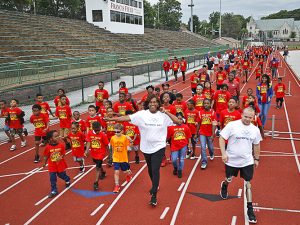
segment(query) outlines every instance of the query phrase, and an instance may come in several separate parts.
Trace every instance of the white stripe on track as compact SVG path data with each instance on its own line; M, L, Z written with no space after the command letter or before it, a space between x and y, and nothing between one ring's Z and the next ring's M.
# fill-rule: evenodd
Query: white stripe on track
M231 225L236 225L237 217L238 216L233 216L232 218Z
M238 191L238 195L237 193L238 198L241 198L242 193L243 189L240 188Z
M33 150L35 147L33 147L31 148L26 150L16 155L1 162L0 161L0 165L1 165L15 158L28 152L29 151Z
M39 201L35 203L35 206L37 206L43 202L48 199L48 196L46 196Z
M185 184L185 182L182 182L177 191L179 191L180 192L184 186Z
M104 205L105 204L100 204L90 215L90 216L94 216Z
M171 207L166 207L160 217L161 220L163 220L168 212L170 208Z

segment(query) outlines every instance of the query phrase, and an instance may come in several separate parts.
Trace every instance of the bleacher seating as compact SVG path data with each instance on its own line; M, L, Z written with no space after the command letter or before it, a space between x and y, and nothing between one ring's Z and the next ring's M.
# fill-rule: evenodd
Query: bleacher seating
M85 21L38 15L27 14L0 10L0 63L22 60L32 60L70 57L94 55L98 53L115 53L120 54L126 52L147 52L162 49L172 49L195 48L208 47L216 44L210 41L185 32L181 32L151 29L145 28L145 35L118 34L114 34L104 29L99 28Z

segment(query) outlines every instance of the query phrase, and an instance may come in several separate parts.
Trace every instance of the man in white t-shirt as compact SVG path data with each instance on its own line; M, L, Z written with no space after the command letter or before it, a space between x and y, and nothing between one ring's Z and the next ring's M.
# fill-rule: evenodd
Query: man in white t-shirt
M248 222L252 223L256 223L257 221L256 217L253 211L252 200L251 184L250 182L253 177L254 167L257 167L259 163L260 147L261 135L259 129L251 123L255 115L254 109L247 108L243 110L242 119L230 122L221 132L219 142L222 155L222 159L225 164L225 172L226 176L225 180L221 182L221 189L220 194L223 199L227 199L228 195L228 190L227 192L228 185L232 180L232 176L237 176L239 171L241 177L245 180L246 184L245 186L246 190ZM225 140L229 141L225 150Z

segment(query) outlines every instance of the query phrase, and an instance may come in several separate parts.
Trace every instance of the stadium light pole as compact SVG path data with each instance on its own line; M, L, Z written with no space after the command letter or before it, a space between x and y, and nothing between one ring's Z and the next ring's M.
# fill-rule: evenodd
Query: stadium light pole
M219 27L219 39L221 39L221 28L222 26L221 21L222 23L221 18L221 0L220 1L220 13L219 24L220 22Z
M190 7L191 7L191 19L190 26L190 30L193 34L193 6L194 8L193 0L191 0L191 4L187 6Z

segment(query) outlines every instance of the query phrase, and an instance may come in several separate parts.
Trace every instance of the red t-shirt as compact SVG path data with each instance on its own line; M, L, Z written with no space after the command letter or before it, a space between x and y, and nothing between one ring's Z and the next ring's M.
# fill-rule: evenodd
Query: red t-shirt
M113 107L114 112L118 113L123 116L124 115L125 115L127 110L131 110L132 112L132 105L128 102L120 103L119 101L115 103Z
M61 143L58 143L58 144L54 146L50 145L51 144L46 145L44 152L44 156L48 158L48 168L49 172L57 172L59 173L65 171L65 170L67 167L67 165L63 157L61 160L60 158L65 155L66 151L65 150L65 145Z
M71 119L72 115L71 108L67 105L63 106L59 106L56 108L56 112L55 114L57 118L58 116L60 123L60 128L71 128Z
M177 111L176 113L176 109L173 105L165 106L163 104L163 108L167 111L174 115L176 115Z
M199 119L200 127L199 134L201 135L208 136L212 136L213 134L213 124L212 126L213 121L216 121L216 114L214 110L210 109L209 111L203 110L202 109L199 113Z
M191 138L191 132L189 128L186 124L180 124L182 125L169 126L168 129L167 135L167 139L171 138L171 143L170 150L173 151L177 151L188 145L189 141L189 138Z
M283 98L285 95L285 91L286 89L285 84L281 83L280 84L278 83L274 88L275 94L277 99L278 98Z
M84 119L79 119L78 121L74 120L70 121L73 123L73 122L77 122L79 125L79 131L84 132L86 132L87 128L86 127L86 121L82 120Z
M108 91L104 89L100 90L101 89L96 89L94 95L96 100L95 102L96 106L100 106L99 107L103 105L103 101L104 99L108 99L109 97Z
M180 70L183 72L185 72L187 68L187 64L186 60L181 60L180 65Z
M245 70L249 68L249 62L247 60L243 60L243 69Z
M261 83L260 88L260 94L262 98L261 101L262 103L266 103L267 101L267 93L268 89L267 84L263 83Z
M42 109L41 112L43 114L47 116L48 118L49 116L48 112L50 112L50 107L48 103L46 102L37 102L34 104L36 104L40 105Z
M199 76L193 73L190 77L191 85L191 89L192 89L196 88L199 80Z
M191 133L192 134L196 134L196 130L197 128L196 124L199 120L199 113L196 109L192 110L187 109L185 112L185 115L186 123L190 129Z
M1 117L6 118L9 114L9 108L5 108L1 110L0 115ZM5 125L9 125L8 124L5 120Z
M204 72L200 74L199 77L201 83L203 83L207 80L208 74L205 72Z
M104 105L103 105L99 107L98 113L102 118L106 117L107 113L106 114L107 111Z
M104 126L105 130L106 128L106 133L108 140L110 140L112 136L116 135L115 134L114 129L114 125L117 123L114 121L103 121L105 125Z
M123 93L128 94L128 88L124 87L120 88L119 89L119 93Z
M136 133L137 135L137 136L133 143L133 145L139 145L140 143L140 133L138 127L126 121L126 122L123 123L124 129L124 134L129 137L133 140L133 139L135 135Z
M30 120L30 122L34 125L35 129L34 134L35 136L39 136L43 137L46 136L46 132L44 131L47 126L49 119L47 115L41 113L37 116L35 115L31 115Z
M102 118L97 115L93 117L89 116L88 117L86 120L86 128L90 130L93 130L92 125L95 122L99 122L102 128L105 128L105 123Z
M163 65L162 66L164 70L165 71L169 71L170 67L170 62L168 61L164 61Z
M222 110L220 114L220 123L222 128L224 128L229 122L234 121L240 119L241 119L241 115L239 111L235 110L233 112L229 112L228 109L224 109L226 110Z
M262 123L260 118L258 117L260 116L255 115L253 120L251 121L254 125L258 127L262 127Z
M201 95L195 94L192 99L195 101L195 109L199 111L203 109L203 102L206 97L203 93Z
M56 96L54 100L54 103L56 107L59 106L61 106L60 97L61 96ZM70 101L66 96L66 105L70 105Z
M245 109L245 106L249 104L249 97L250 96L246 95L244 97L243 95L242 104ZM257 103L256 98L254 102L256 104Z
M101 132L100 131L97 135L92 129L88 134L86 140L88 142L90 142L90 149L91 157L94 159L98 159L103 160L106 150L106 146L108 146L109 142L109 141L105 133Z
M232 97L237 96L240 89L239 84L237 81L233 80L233 82L229 82L229 80L225 80L223 83L223 84L227 84L228 88L228 92L230 93Z
M71 133L68 134L68 139L70 140L71 144L72 155L79 158L84 157L84 147L85 137L84 133L83 133L79 131L75 134Z
M186 110L187 108L187 106L186 102L182 101L183 102L179 103L176 101L174 101L172 105L175 107L177 113L181 112L183 115Z
M173 61L172 63L172 67L173 71L178 71L180 66L180 64L177 60L177 62Z
M216 92L212 89L208 89L204 88L203 93L205 96L205 98L209 99L213 99L213 97L215 93Z
M224 80L226 80L227 76L226 77L226 72L224 71L220 72L219 70L216 75L217 81L217 85L222 85Z
M22 110L20 108L16 107L14 108L10 108L8 109L8 113L10 118L9 123L9 127L13 129L19 129L23 128L23 124L21 124L21 121L19 117L22 112Z
M229 92L228 91L224 92L223 90L219 90L215 92L214 98L216 109L216 113L220 113L222 110L227 109L227 104L231 96Z

